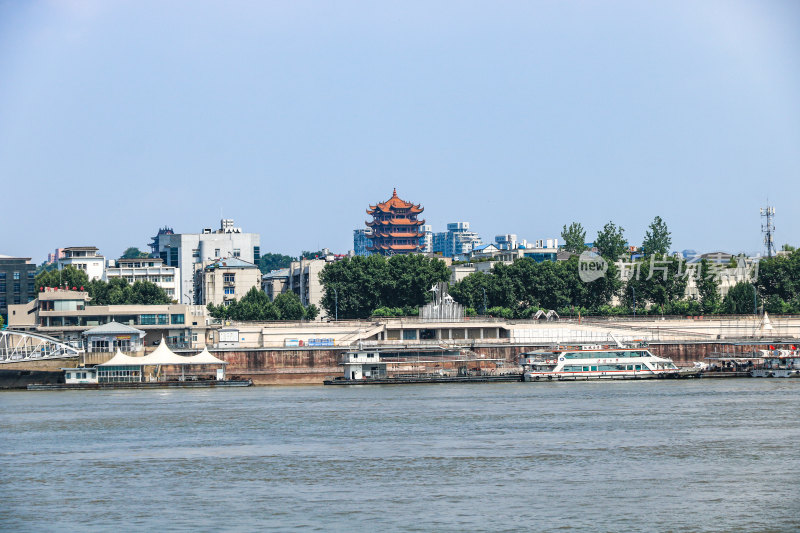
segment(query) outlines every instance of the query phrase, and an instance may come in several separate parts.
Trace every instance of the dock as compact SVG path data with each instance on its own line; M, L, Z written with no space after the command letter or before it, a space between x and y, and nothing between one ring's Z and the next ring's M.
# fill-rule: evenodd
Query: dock
M92 383L74 383L28 384L27 390L41 391L64 390L102 390L125 389L153 389L176 388L208 388L231 387L246 387L254 385L251 379L245 380L200 380L178 381L144 382L128 382Z
M346 379L342 378L325 380L323 385L388 385L411 384L450 383L487 383L510 382L522 382L522 374L512 373L507 374L495 375L455 376L423 376L401 377L389 377L354 379Z

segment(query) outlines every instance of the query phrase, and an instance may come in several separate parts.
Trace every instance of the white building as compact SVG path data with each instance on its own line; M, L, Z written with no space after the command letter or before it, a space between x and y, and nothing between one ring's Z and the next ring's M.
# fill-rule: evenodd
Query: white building
M130 259L109 260L102 280L107 281L116 277L125 278L131 285L137 281L148 281L154 283L165 291L170 299L179 301L180 269L176 267L164 266L162 258L132 258Z
M105 257L98 254L98 248L90 246L84 247L68 247L63 249L63 256L57 260L58 269L61 270L67 266L71 266L86 273L88 277L89 281L102 279L104 275L105 265Z
M468 254L476 247L482 244L480 236L476 233L470 230L470 226L469 222L456 222L447 224L447 232L443 233L438 233L432 236L432 241L433 251L440 253L446 257L453 257Z
M233 300L241 300L253 287L260 288L262 276L259 268L255 264L244 261L238 258L227 258L201 264L202 268L197 269L195 273L195 299L198 305L218 304L230 305Z
M195 270L202 267L203 262L226 258L238 258L257 265L260 258L260 235L256 233L244 233L241 228L233 227L233 219L222 219L219 230L213 231L207 227L200 233L177 234L169 232L160 232L153 240L152 248L167 266L177 267L180 271L179 302L184 303L195 303L197 299L194 294L194 280Z

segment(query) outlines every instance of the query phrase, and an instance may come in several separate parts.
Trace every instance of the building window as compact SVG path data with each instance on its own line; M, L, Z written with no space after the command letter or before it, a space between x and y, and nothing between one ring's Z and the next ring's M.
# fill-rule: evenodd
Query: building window
M31 293L35 292L35 287L33 282L29 282L28 285L27 290L30 294Z
M0 280L5 280L6 278L6 272L0 272Z
M0 292L5 292L7 291L7 287L5 281L0 281Z
M7 300L5 296L0 296L0 308L8 307L7 306Z
M234 283L235 281L235 273L224 273L223 276L223 282L226 283Z
M220 256L220 249L215 249L214 256L215 258L219 258Z
M192 257L195 258L199 258L200 256L200 252L199 248L197 248L192 250Z
M31 280L35 278L35 272L33 271L29 271L27 274L28 279Z
M253 249L254 263L258 263L260 259L260 247L255 245Z
M15 293L19 293L20 291L20 284L19 282L15 282L13 288L13 292Z
M178 266L179 260L179 252L178 248L171 248L170 251L170 265L173 266Z
M20 278L20 272L13 272L13 279L15 280L19 280Z
M19 305L21 302L20 296L18 294L14 296L14 303L15 305Z
M241 250L239 249L234 248L233 251L233 257L237 258L241 256Z
M235 293L235 288L233 287L225 287L224 290L224 294L227 295L234 295Z
M174 324L183 324L185 323L185 319L184 314L172 314L171 317L171 323Z

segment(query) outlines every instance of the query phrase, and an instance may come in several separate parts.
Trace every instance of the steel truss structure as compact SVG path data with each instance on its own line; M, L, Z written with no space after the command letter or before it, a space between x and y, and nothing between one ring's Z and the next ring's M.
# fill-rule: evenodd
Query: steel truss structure
M0 334L0 363L6 363L75 357L84 353L83 349L71 346L53 338L38 334L25 332L2 330Z

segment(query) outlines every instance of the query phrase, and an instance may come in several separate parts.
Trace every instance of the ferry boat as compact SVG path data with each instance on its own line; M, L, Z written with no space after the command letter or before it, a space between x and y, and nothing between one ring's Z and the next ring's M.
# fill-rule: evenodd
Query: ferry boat
M787 349L779 349L759 350L760 355L749 374L753 377L800 377L800 354L794 345L791 350Z
M658 357L649 352L645 345L634 347L592 345L559 347L549 351L544 350L519 354L519 364L523 367L523 381L562 380L633 379L645 379L675 377L685 377L694 372L683 372L669 359Z

